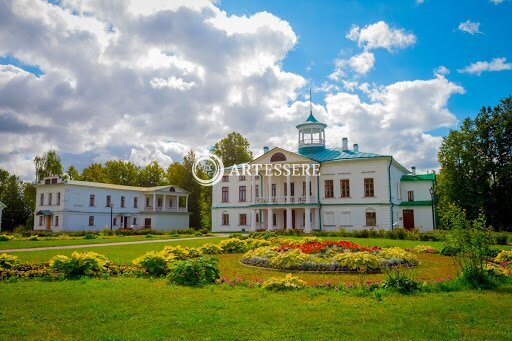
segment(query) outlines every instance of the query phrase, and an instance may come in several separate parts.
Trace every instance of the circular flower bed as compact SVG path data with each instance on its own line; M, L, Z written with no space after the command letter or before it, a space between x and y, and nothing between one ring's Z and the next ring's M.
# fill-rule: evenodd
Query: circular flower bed
M279 270L294 271L335 272L376 273L386 269L401 266L411 267L417 265L418 261L415 255L398 247L392 248L366 247L347 241L308 241L301 243L292 243L282 244L277 247L268 246L256 248L244 254L240 260L241 264Z

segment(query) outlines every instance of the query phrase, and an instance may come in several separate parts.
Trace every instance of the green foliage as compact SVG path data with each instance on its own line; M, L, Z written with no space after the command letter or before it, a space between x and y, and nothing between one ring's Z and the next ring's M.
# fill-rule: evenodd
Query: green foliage
M386 273L386 278L383 282L383 287L387 289L391 289L403 294L411 293L418 290L420 286L418 282L411 278L407 276L407 274L398 270L393 270Z
M9 269L13 268L20 263L20 262L17 256L10 255L6 253L2 253L1 255L0 253L0 268L3 269Z
M183 261L176 261L171 264L168 276L169 282L189 286L196 286L213 283L220 278L220 272L218 266L218 260L214 258L198 257L200 258L194 258Z
M495 236L495 240L496 244L501 245L507 245L507 243L508 239L506 234L499 234Z
M282 252L278 254L278 255L271 259L270 264L273 267L279 269L293 269L299 266L304 263L312 260L312 256L304 253L297 249L293 249L286 252Z
M85 239L96 239L96 235L88 233L89 234L87 234L82 238Z
M501 250L498 255L494 258L494 262L499 263L507 262L511 262L512 260L512 251L508 250Z
M397 247L392 247L394 248L386 248L382 249L379 253L379 256L386 259L397 259L401 261L403 261L411 265L417 265L418 263L417 257L412 253L408 252L401 248Z
M57 154L55 150L51 150L41 155L39 155L34 158L35 169L36 173L36 182L38 182L42 179L49 176L59 176L63 174L63 170L60 158Z
M204 244L199 248L202 253L206 255L209 255L220 254L224 252L222 248L219 245L211 243L207 243L205 244Z
M138 178L138 186L150 187L163 185L165 183L164 176L165 172L163 168L159 165L157 161L153 161L141 170L140 170Z
M33 235L29 237L28 240L31 241L39 241L40 239L38 235Z
M142 256L133 260L133 264L140 266L145 269L146 272L152 275L159 276L164 275L169 271L168 265L177 258L175 255L167 253L163 251L157 252L151 251L146 253Z
M247 249L247 241L236 238L230 238L228 239L222 240L219 245L226 253L243 253L248 250Z
M291 274L287 274L284 278L272 277L268 279L263 283L262 288L269 290L278 291L282 291L297 290L302 289L308 284L302 280L298 277Z
M279 237L278 236L277 232L267 231L265 232L253 232L249 233L249 238L258 239L264 239L266 240Z
M373 271L380 269L380 258L374 255L367 252L354 252L356 253L349 252L344 253L340 253L333 257L334 260L344 267L354 271L364 272Z
M211 151L214 154L220 157L225 167L231 166L235 164L239 164L249 162L252 160L253 156L250 150L250 144L246 138L237 132L230 132L227 136L216 143L213 147Z
M23 225L32 220L35 207L34 203L35 197L34 186L30 184L26 184L17 176L9 174L6 170L0 169L0 201L7 206L2 212L2 231L12 231L16 226Z
M14 236L10 235L0 235L0 241L5 241L14 240L15 238Z
M179 245L177 246L166 246L163 251L165 255L172 255L176 257L176 259L183 260L194 258L201 257L203 254L201 250L196 248L192 248L180 246Z
M87 252L83 253L73 252L71 257L60 255L54 257L49 261L50 268L62 273L68 277L90 276L95 275L106 270L110 262L105 256L94 252Z

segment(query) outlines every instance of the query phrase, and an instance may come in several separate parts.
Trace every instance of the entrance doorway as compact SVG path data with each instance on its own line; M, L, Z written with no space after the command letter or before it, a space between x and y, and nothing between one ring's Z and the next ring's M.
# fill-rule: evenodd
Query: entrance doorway
M295 210L292 210L292 229L296 229ZM288 211L284 210L284 227L286 230L287 222L287 212Z
M145 218L144 225L145 228L151 228L151 218Z
M404 209L403 212L403 224L405 229L410 230L414 229L415 225L414 220L414 211L411 209Z

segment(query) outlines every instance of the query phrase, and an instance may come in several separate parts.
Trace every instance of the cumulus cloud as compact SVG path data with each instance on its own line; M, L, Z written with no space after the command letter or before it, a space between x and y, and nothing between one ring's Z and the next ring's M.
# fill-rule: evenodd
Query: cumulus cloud
M369 72L373 67L375 62L375 58L373 53L365 51L348 59L343 59L339 58L335 60L335 68L333 72L328 77L333 80L338 81L343 77L346 76L346 70L349 69L356 73L356 74L363 75Z
M506 58L503 57L499 58L493 58L491 62L483 61L478 61L467 66L462 69L456 70L460 73L466 73L479 75L483 72L501 71L508 70L512 70L512 63L507 63Z
M43 1L9 0L0 2L0 55L9 55L28 65L36 65L45 73L39 77L13 65L0 65L0 119L4 129L0 129L0 165L29 179L33 177L32 157L51 148L57 149L66 164L99 161L113 157L144 163L156 159L165 165L182 157L190 148L204 152L220 138L233 130L241 132L257 147L266 144L269 137L279 136L305 115L292 106L306 82L302 76L283 70L281 62L297 42L297 37L288 23L267 12L246 16L229 15L208 1L166 1L162 0L105 2L99 1L63 0L58 6ZM293 131L288 138L295 141Z
M358 43L358 46L363 47L367 50L382 48L391 51L398 48L403 48L412 45L416 42L416 36L412 33L407 33L404 29L396 28L391 28L385 21L380 21L373 24L367 25L362 28L356 25L353 26L346 36L349 39Z
M399 161L408 166L415 165L422 169L432 169L437 167L435 156L442 139L429 133L432 129L454 126L457 121L455 116L447 107L447 102L452 95L464 93L464 89L460 86L447 80L444 76L439 75L432 79L396 82L392 84L375 88L368 93L369 101L366 101L356 94L343 92L327 95L326 100L326 122L330 123L328 134L329 139L337 144L342 136L349 136L351 143L359 143L361 151L371 151L387 155L392 155Z
M434 75L448 75L450 72L450 70L444 66L442 65L434 69Z
M479 33L483 33L479 30L480 24L479 22L472 22L469 20L460 23L458 27L459 30L470 34L473 35Z
M496 5L498 5L504 2L504 0L489 0L490 2Z

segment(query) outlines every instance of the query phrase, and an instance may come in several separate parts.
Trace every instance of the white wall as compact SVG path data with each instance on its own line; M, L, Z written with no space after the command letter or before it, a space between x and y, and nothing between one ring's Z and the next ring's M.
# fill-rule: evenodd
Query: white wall
M429 190L432 186L432 181L402 181L401 184L401 189L402 201L408 201L408 191L414 191L414 201L431 201L431 196Z
M432 206L409 206L411 207L404 206L400 206L398 214L400 221L400 227L403 227L403 209L412 209L414 213L414 219L415 227L421 232L428 232L433 230L432 210Z

